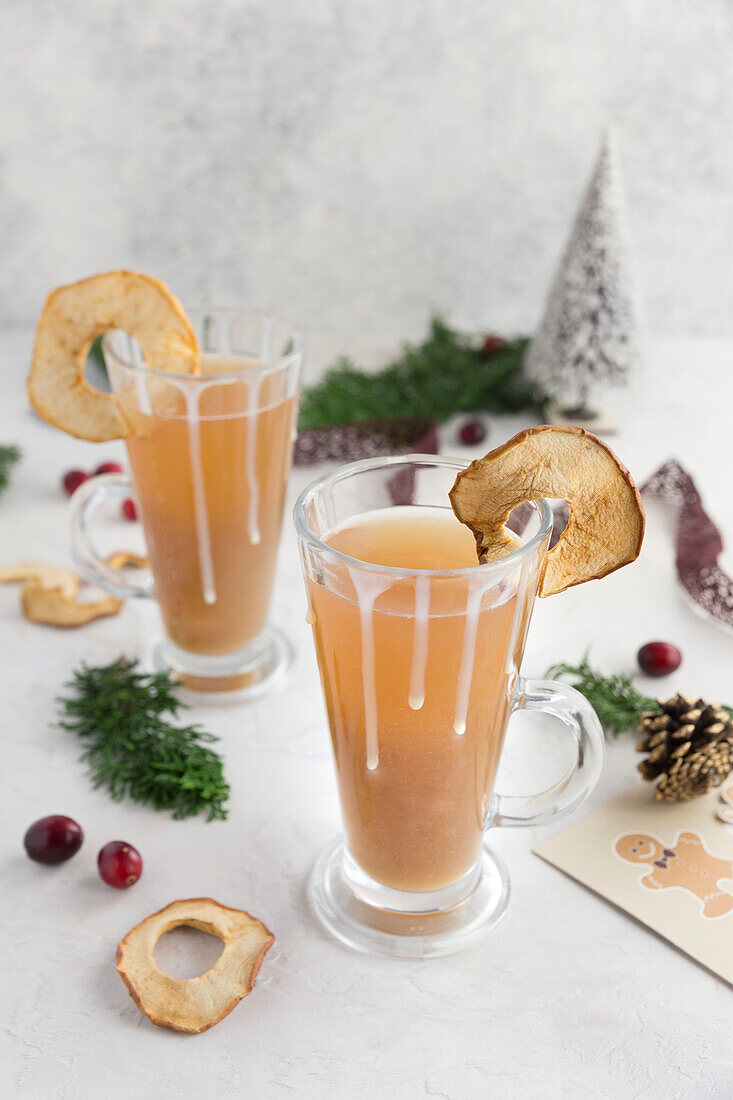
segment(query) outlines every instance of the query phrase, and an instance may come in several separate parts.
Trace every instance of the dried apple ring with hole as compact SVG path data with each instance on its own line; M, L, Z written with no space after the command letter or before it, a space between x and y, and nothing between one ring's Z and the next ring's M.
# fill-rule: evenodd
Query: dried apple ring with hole
M488 562L505 556L517 544L504 525L513 509L524 502L546 498L562 498L568 503L569 521L555 546L547 553L539 587L539 596L547 596L592 579L600 578L635 560L641 550L645 521L639 494L628 471L603 441L581 428L545 426L526 429L460 473L449 495L456 517L471 529L476 539L479 561Z
M117 968L137 1006L155 1025L189 1033L201 1033L221 1021L253 988L263 957L275 939L262 922L244 911L227 907L208 897L175 901L142 921L123 938L117 949ZM164 933L182 925L200 929L221 939L225 946L217 962L205 973L189 979L176 979L160 970L154 958L154 950L158 940Z
M56 289L47 298L39 320L27 386L31 404L44 419L74 436L92 441L103 441L122 437L127 433L118 412L115 395L95 390L83 377L87 354L94 340L107 330L122 329L139 342L147 366L152 369L188 374L197 373L200 367L199 349L193 329L181 305L161 281L142 274L126 271L117 271L97 275Z

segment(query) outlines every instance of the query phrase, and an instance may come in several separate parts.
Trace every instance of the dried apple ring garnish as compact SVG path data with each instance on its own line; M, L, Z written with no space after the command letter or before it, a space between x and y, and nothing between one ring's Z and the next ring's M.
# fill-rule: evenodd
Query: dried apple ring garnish
M122 437L126 434L114 394L97 391L84 379L86 356L93 341L106 330L121 329L139 341L148 368L179 373L197 373L200 368L199 351L194 331L181 305L161 281L142 274L126 271L116 271L97 275L56 289L47 298L38 324L27 388L32 405L43 418L72 435L91 441L103 441Z
M546 498L562 498L568 503L569 519L565 530L546 557L538 595L548 596L589 580L600 578L635 560L641 550L645 521L640 496L629 473L603 441L581 428L546 426L527 429L472 464L458 476L449 496L456 517L473 531L481 563L501 558L516 546L516 541L504 525L513 509L524 502Z
M136 925L117 946L117 968L137 1006L155 1025L189 1033L201 1033L221 1021L253 988L263 957L275 939L263 923L244 911L227 907L207 897L175 901ZM212 968L197 977L178 980L160 970L154 958L155 945L164 933L182 925L197 928L220 938L225 944L223 952Z

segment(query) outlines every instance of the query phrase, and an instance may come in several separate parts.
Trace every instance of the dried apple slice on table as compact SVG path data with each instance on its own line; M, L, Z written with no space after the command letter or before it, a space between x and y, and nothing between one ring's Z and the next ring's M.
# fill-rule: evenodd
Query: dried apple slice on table
M33 585L47 590L56 589L67 600L75 600L80 586L80 578L72 571L64 568L37 562L24 562L16 565L0 568L0 583L15 583L22 582L26 585Z
M60 627L78 627L101 617L114 615L122 608L122 601L109 595L93 601L78 602L78 596L82 582L80 577L72 571L63 568L35 562L0 568L0 583L23 583L21 601L24 617L31 622Z
M524 502L546 498L566 499L569 515L567 526L554 547L547 553L539 587L539 596L548 596L589 580L600 578L635 560L641 550L645 521L639 493L628 471L602 440L583 429L546 426L527 429L471 465L459 474L449 496L456 517L473 531L481 563L504 557L517 543L505 525L513 509Z
M79 627L102 617L117 615L122 606L122 601L112 596L105 596L93 601L81 602L66 599L59 589L53 588L46 589L35 585L26 585L21 594L23 613L28 621L61 627Z
M147 556L139 555L135 553L126 551L117 551L109 555L106 562L113 568L119 570L129 568L145 570L150 568L150 562Z
M97 275L56 289L47 298L39 321L27 387L32 405L43 418L72 435L91 441L102 441L123 437L127 432L119 414L115 395L95 390L84 378L86 358L92 343L100 334L112 329L122 329L139 341L148 368L178 373L197 373L200 368L199 350L193 329L181 305L161 281L142 274L128 271L116 271Z
M275 939L263 923L244 911L224 906L210 898L195 898L175 901L138 924L120 942L117 953L117 968L138 1008L156 1025L190 1033L201 1033L219 1022L252 990L262 959ZM225 947L217 962L205 973L191 979L176 979L160 970L154 958L155 945L164 933L182 925L200 929L223 939Z

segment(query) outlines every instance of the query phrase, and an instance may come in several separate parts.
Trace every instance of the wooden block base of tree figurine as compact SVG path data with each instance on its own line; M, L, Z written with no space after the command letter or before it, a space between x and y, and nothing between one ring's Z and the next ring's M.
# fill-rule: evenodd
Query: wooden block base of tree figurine
M558 401L552 400L547 403L544 410L544 416L547 422L556 425L570 427L580 427L598 435L610 435L618 431L618 422L611 409L603 403L594 402L592 408L576 406L575 407L565 406Z

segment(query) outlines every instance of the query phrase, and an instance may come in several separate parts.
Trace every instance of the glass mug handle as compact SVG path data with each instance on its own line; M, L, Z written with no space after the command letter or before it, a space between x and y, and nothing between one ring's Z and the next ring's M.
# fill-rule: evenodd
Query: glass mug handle
M558 718L567 728L575 743L576 757L567 774L551 787L534 795L505 795L495 794L486 827L539 825L570 813L580 805L595 787L601 772L604 752L603 731L598 717L588 701L579 691L561 682L520 678L512 713L521 710L542 712Z
M152 575L133 582L121 570L113 568L95 549L91 537L91 523L94 512L103 503L110 500L123 500L129 497L133 491L131 480L124 474L105 474L90 478L81 484L74 493L71 500L71 536L73 557L79 570L87 581L98 586L118 598L138 598L155 596Z

